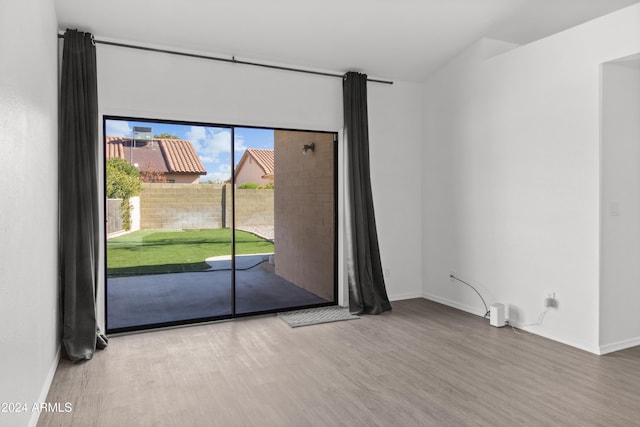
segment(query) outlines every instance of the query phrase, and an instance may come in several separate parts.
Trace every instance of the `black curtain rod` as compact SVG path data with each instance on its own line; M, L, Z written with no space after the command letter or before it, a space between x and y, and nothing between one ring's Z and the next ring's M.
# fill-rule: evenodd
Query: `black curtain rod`
M340 78L344 78L344 75L332 73L308 70L296 68L266 64L236 59L234 55L231 59L225 58L188 53L164 49L154 48L121 43L105 41L94 39L94 43L140 50L189 57L211 60L266 68L282 70L317 75ZM393 84L393 81L367 78L367 81L371 82L387 84ZM58 34L58 38L64 39L64 34Z

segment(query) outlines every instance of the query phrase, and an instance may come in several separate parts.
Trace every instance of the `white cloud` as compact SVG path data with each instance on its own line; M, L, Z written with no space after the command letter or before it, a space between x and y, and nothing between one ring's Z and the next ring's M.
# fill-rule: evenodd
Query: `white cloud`
M231 138L230 131L226 130L219 130L208 128L198 127L192 126L186 135L193 145L203 162L208 163L218 161L220 153L230 153L230 145Z
M218 162L220 154L230 153L231 149L231 132L226 129L207 128L198 126L191 126L186 133L186 138L191 141L202 161L205 163ZM244 141L241 137L237 137L235 143L235 151L243 152L246 148Z
M235 151L238 152L243 152L248 148L244 143L244 138L241 136L236 136L235 139Z
M186 133L187 139L193 142L202 140L206 139L206 132L207 128L198 126L191 126L189 130Z
M132 136L132 128L127 121L115 120L106 120L106 136L121 136L119 137L128 136Z
M230 178L231 176L231 169L230 165L219 165L216 170L208 173L200 178L200 182L206 182L210 180L217 183L221 183Z

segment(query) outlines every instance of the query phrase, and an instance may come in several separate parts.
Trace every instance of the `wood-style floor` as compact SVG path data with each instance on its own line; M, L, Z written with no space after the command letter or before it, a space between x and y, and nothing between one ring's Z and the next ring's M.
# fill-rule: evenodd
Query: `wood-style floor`
M422 299L393 302L393 312L350 321L291 329L275 316L255 318L111 338L109 348L96 354L90 362L76 365L61 361L48 396L48 402L72 403L71 413L42 413L38 426L437 426L640 426L640 347L599 357L537 336L516 334L509 328L490 328L487 320Z

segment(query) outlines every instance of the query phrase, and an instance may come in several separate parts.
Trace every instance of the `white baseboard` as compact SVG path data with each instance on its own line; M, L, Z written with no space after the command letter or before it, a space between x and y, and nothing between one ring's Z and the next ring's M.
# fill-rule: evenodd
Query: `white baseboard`
M630 339L626 340L608 344L602 345L599 348L599 354L602 355L622 350L626 349L640 345L640 337Z
M586 346L582 344L559 338L555 336L542 332L538 331L536 327L522 327L522 330L560 343L572 347L595 354L603 354L600 349L596 347ZM465 305L458 302L425 293L423 293L422 297L463 311L483 317L485 313L482 308L478 308Z
M405 293L388 295L390 301L397 301L410 299L421 298L422 296L423 295L419 292L415 292L417 293Z
M61 355L61 345L59 345L58 349L55 356L44 383L37 401L39 403L46 402L47 396L54 378L60 359ZM28 426L32 427L36 427L40 415L40 411L33 411Z
M538 331L534 325L533 327L523 327L522 330L565 345L576 348L583 351L598 355L600 354L598 347L583 345L583 344L568 340L543 332Z
M481 317L484 317L486 313L482 308L473 307L457 302L451 300L426 293L422 293L422 297L426 299L446 305Z

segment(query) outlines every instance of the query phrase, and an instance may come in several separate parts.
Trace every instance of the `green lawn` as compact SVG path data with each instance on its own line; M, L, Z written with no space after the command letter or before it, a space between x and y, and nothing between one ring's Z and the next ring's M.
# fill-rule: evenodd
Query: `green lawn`
M142 230L107 240L107 273L109 277L143 274L195 271L203 271L210 267L203 261L208 257L224 255L231 255L231 229L203 229L201 230ZM274 251L272 243L248 233L236 230L236 254L269 253Z

